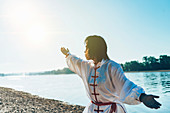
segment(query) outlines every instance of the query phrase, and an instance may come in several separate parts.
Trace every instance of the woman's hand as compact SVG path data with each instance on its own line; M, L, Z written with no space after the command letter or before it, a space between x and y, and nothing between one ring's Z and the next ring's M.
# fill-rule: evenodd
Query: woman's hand
M141 103L142 101L144 105L150 108L155 108L156 109L160 108L161 104L154 99L155 98L159 98L159 96L151 95L141 94L140 99Z
M68 55L69 49L68 48L66 49L63 47L61 47L61 51L64 55Z

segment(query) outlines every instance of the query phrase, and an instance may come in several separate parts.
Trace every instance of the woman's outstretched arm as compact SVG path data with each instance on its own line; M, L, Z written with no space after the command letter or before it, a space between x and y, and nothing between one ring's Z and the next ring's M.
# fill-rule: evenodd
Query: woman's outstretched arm
M64 47L61 47L61 51L65 56L66 54L66 61L69 68L69 69L77 74L81 77L89 74L86 74L90 72L89 71L90 66L88 61L85 61L80 58L77 57L73 55L69 52L69 49L65 49Z

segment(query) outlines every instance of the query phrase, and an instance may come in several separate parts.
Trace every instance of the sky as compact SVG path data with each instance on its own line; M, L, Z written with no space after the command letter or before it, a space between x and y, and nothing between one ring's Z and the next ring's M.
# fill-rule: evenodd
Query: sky
M108 46L108 54L111 59L119 63L123 63L134 60L137 60L141 62L144 56L153 56L157 58L161 55L170 55L170 1L168 0L103 0L0 0L0 73L32 72L44 71L61 69L67 67L64 55L60 52L60 48L63 47L69 48L70 52L71 53L85 60L84 52L85 48L84 39L90 35L97 35L101 36L105 39Z

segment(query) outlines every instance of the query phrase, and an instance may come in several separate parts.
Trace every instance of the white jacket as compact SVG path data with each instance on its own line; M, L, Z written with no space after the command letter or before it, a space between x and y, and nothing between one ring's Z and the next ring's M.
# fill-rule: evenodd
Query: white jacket
M69 54L69 55L66 59L67 64L70 70L71 70L77 74L81 77L84 83L87 94L90 100L94 102L100 102L104 103L108 102L112 102L116 103L116 112L114 113L125 113L127 112L123 104L124 103L132 105L138 104L140 103L139 98L140 94L145 92L144 91L141 87L140 87L134 84L134 83L127 79L120 65L120 64L117 63L111 60L103 60L100 62L95 66L92 62L86 61L83 60L73 55ZM97 112L100 113L109 113L111 106L112 105L98 106L92 103L88 104L90 105L87 105L83 113L97 113L93 110L99 109L97 110L101 110L104 112ZM95 70L95 67L99 67L99 68Z

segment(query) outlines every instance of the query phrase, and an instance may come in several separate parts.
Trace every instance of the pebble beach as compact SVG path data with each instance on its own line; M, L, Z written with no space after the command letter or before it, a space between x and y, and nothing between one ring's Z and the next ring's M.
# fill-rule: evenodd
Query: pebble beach
M85 107L83 106L75 105L71 105L65 102L57 100L44 98L40 97L36 95L32 95L32 94L21 91L19 91L9 88L0 87L0 113L82 113Z

